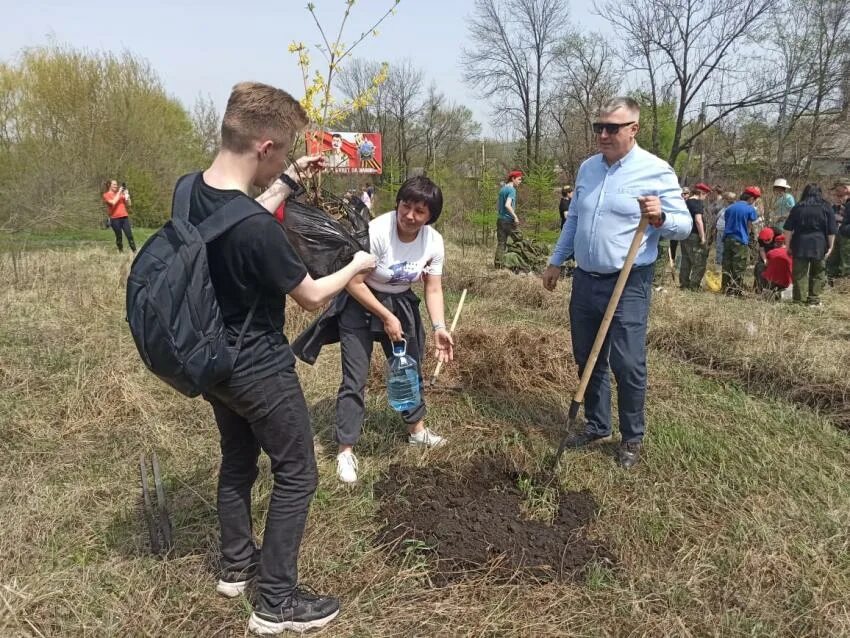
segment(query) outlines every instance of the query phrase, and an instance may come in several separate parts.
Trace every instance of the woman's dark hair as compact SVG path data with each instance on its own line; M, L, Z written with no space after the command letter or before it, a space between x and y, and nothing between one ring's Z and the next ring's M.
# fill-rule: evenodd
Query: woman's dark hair
M800 203L811 204L825 204L827 203L824 197L821 189L819 185L815 183L809 183L804 188L800 197Z
M400 187L396 197L396 205L403 201L410 203L424 203L428 208L431 214L428 224L432 224L436 222L441 213L443 205L443 195L440 187L428 178L424 176L416 176L407 179Z

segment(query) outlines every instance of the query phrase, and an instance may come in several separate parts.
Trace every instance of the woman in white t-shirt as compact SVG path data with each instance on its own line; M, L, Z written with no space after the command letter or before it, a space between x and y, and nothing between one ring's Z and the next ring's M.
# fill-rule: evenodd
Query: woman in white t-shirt
M392 344L407 339L407 351L420 365L420 384L422 378L421 367L425 344L425 336L418 307L420 300L411 290L412 283L423 282L425 301L432 323L437 360L445 362L453 360L453 340L445 325L442 277L444 258L444 244L441 236L431 225L439 218L444 200L440 188L425 176L417 176L404 181L396 197L396 210L384 214L369 222L371 252L377 259L377 268L370 273L354 278L346 289L350 298L338 316L339 339L341 346L343 376L336 404L336 434L338 443L337 474L342 482L351 483L357 480L357 461L352 449L359 438L365 411L364 398L374 340L380 342L387 357L392 356ZM436 447L447 442L424 425L425 408L424 399L418 406L401 414L408 428L408 443L413 446Z

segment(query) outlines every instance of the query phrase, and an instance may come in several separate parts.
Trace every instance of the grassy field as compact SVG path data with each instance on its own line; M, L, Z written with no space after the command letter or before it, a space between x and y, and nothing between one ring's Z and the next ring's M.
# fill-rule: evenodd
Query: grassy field
M492 580L486 567L439 587L428 559L414 553L402 557L374 541L381 526L374 487L391 465L466 467L481 450L503 454L532 475L550 460L576 380L569 348L566 280L555 295L543 291L537 278L486 270L491 256L450 248L446 281L451 309L465 286L470 294L457 336L457 361L445 369L444 383L463 385L463 392L429 394L430 422L452 445L426 454L406 449L401 425L386 406L378 383L373 383L359 455L363 480L354 488L341 488L334 475L333 408L339 373L338 350L328 349L315 367L298 367L313 418L321 477L302 550L301 577L316 588L342 596L343 612L323 636L850 636L850 442L844 417L850 385L850 294L831 293L822 312L674 290L652 300L648 431L644 462L632 473L621 472L605 450L567 455L559 477L564 489L590 491L601 508L585 532L617 556L616 564L590 563L581 582L531 583L520 578ZM215 596L217 433L208 405L176 395L143 369L124 322L124 283L132 255L118 255L105 231L96 237L28 239L31 250L0 251L0 442L4 465L0 480L0 636L243 636L251 607L246 600L225 600ZM151 556L139 511L138 455L158 451L172 503L176 548L165 560ZM255 489L256 528L261 533L271 482L266 463ZM287 333L293 337L311 317L290 305Z

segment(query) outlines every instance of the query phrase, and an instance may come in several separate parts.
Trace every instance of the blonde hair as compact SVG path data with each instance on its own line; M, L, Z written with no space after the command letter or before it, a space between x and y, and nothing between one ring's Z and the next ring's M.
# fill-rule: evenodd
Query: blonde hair
M737 194L731 191L729 191L722 194L723 200L727 203L733 203L737 198Z
M265 84L254 82L243 82L233 86L224 115L221 128L221 137L222 147L233 152L242 153L250 150L253 143L262 140L272 140L276 145L291 144L295 136L305 127L309 120L305 110L297 100L285 91Z

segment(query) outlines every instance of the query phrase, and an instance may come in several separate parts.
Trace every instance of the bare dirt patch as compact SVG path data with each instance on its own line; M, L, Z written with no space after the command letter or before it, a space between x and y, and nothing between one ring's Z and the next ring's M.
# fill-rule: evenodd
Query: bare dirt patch
M444 583L460 579L470 572L485 570L496 580L518 579L541 581L566 580L583 581L587 567L594 563L614 565L615 556L598 542L588 538L585 528L598 512L598 506L590 491L565 492L555 488L536 487L531 479L513 470L505 459L485 456L473 458L465 468L390 466L387 477L376 485L375 493L380 502L378 514L384 522L380 532L380 542L391 544L402 556L416 550L432 560L434 581ZM540 520L548 510L550 521Z

